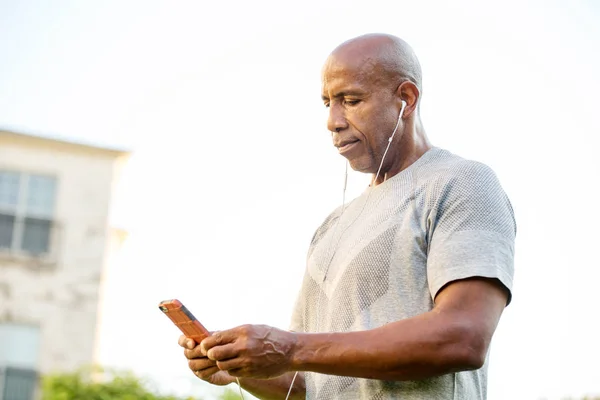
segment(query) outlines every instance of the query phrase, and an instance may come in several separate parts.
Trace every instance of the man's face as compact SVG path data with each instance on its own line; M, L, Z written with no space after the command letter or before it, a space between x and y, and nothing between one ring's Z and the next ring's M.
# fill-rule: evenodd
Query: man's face
M400 101L395 94L395 89L378 74L368 61L356 60L357 57L347 57L331 55L328 59L323 69L322 80L322 98L329 111L327 126L332 133L333 144L337 147L340 154L347 158L351 166L355 170L366 173L376 173L391 134L396 124L400 108ZM390 154L386 158L395 157Z

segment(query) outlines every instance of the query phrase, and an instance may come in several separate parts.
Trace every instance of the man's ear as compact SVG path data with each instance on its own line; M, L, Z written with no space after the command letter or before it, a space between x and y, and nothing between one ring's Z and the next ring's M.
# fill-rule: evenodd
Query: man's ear
M402 100L406 102L406 106L403 114L403 118L407 118L414 114L417 109L420 96L420 92L416 85L409 81L403 81L399 86L396 92L400 104Z

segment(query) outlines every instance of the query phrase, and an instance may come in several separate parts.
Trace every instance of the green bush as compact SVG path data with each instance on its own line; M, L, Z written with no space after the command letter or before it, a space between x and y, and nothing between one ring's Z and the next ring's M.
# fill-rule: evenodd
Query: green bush
M71 373L59 373L45 376L42 381L42 400L195 400L191 397L183 399L179 397L160 395L155 393L148 388L149 384L130 372L122 371L106 370L98 367L81 369Z

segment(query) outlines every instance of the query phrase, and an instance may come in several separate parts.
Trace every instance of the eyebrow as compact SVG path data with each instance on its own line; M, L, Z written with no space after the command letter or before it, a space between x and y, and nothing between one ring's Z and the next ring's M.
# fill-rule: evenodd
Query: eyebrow
M348 96L364 96L365 92L355 89L354 90L350 90L338 92L339 93L334 94L333 98L342 98ZM326 95L321 95L321 99L324 100L329 100L329 97L325 96Z

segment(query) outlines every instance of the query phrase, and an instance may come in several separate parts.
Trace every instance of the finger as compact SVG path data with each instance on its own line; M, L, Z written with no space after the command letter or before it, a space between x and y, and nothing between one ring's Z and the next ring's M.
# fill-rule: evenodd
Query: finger
M233 358L228 360L220 361L216 361L216 366L221 370L229 372L238 369L245 367L245 366L240 358Z
M206 358L205 354L203 354L199 345L191 349L185 348L184 351L184 356L189 359L191 359Z
M235 368L237 369L232 369L227 371L227 372L230 376L237 377L243 377L247 375L247 374L244 373L242 368Z
M236 339L237 335L235 334L235 330L231 330L221 331L215 332L210 336L202 340L200 344L201 350L205 356L207 351L216 346L227 344L232 342Z
M202 359L198 359L190 360L188 362L188 366L191 370L196 371L216 367L216 363L206 358Z
M194 371L194 374L198 377L204 380L208 380L211 376L220 371L216 366L215 366L202 370Z
M193 349L196 345L195 341L192 339L188 338L184 335L181 335L178 340L178 344L182 347L184 348Z
M237 357L239 354L239 350L234 344L230 343L230 344L219 346L214 347L207 351L206 356L211 360L217 361L221 360L225 360Z

